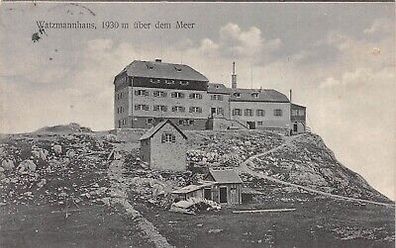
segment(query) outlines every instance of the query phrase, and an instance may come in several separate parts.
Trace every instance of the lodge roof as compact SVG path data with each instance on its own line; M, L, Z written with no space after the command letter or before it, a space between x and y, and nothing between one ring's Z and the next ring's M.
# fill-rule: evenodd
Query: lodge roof
M293 107L302 108L306 109L306 107L304 106L293 103L290 105Z
M143 140L151 138L153 136L168 123L172 126L182 135L184 139L187 139L187 136L174 124L169 120L165 120L163 121L162 121L155 126L151 128L139 138L140 141Z
M215 182L220 183L242 183L242 181L238 174L235 171L235 170L227 168L216 168L218 169L211 168L210 170L209 168L209 173L213 178Z
M186 80L197 81L203 81L208 82L208 79L203 75L191 67L187 65L182 64L164 63L159 60L153 61L147 61L135 60L124 68L122 72L126 71L128 76L137 77L161 78L166 79Z
M218 83L210 83L209 82L207 91L208 93L217 94L229 94L231 93L231 89L226 87L224 84Z
M286 95L283 94L273 89L242 89L239 88L235 89L230 89L231 91L230 101L239 102L276 102L289 103L289 100Z

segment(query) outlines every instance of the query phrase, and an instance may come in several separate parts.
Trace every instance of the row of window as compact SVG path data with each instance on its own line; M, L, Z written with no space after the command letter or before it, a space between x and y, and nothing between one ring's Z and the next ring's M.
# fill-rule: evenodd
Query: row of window
M175 80L167 79L166 78L163 82L168 85L172 85L177 84L185 86L189 85L189 81ZM160 84L161 82L161 80L159 79L149 79L150 83L155 84Z
M305 115L305 111L301 109L302 110L292 110L292 116L304 116Z
M190 126L194 125L194 119L181 119L178 121L178 125L185 126ZM154 119L152 118L150 118L146 120L147 124L154 124Z
M243 115L246 116L254 116L254 110L252 109L244 109L243 111ZM232 110L232 115L235 116L242 116L242 109L240 109L236 108ZM283 114L283 113L282 109L274 109L273 111L273 115L276 116L282 116ZM265 110L261 109L257 109L256 112L256 116L260 116L261 117L265 116Z
M170 96L173 98L185 98L186 96L186 94L182 92L171 92ZM148 90L135 90L135 95L138 96L148 96L150 95ZM165 97L167 96L167 92L161 91L153 91L153 96L156 97ZM202 99L202 94L198 93L191 93L187 96L189 96L189 99Z
M161 142L164 143L175 143L176 139L176 136L174 134L170 133L163 133L161 138Z
M168 110L168 106L164 105L153 105L153 111L162 112L167 112ZM150 110L150 106L145 104L138 104L136 105L135 106L135 110L149 111ZM180 112L182 113L186 111L186 108L183 106L172 106L171 111L174 112ZM189 107L189 113L202 113L202 107L198 107L192 106L193 107Z

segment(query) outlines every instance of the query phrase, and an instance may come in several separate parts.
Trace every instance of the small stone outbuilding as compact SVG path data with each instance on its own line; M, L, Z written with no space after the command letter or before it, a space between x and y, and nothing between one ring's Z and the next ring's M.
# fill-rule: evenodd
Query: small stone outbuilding
M182 171L186 170L187 136L175 125L169 120L165 120L153 127L140 137L140 156L143 161L148 163L151 169L169 170L176 171Z

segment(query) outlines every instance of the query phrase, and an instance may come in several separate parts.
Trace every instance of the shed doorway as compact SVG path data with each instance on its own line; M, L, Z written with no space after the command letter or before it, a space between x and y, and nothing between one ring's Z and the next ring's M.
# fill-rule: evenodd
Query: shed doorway
M298 124L296 123L294 123L293 128L293 132L297 133L298 131Z
M227 200L227 187L220 187L220 203L225 203L229 202Z

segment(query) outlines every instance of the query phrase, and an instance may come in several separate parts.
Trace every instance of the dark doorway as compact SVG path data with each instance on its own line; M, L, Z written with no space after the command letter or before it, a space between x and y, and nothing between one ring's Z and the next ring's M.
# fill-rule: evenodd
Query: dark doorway
M296 123L294 123L293 128L293 132L297 133L298 131L298 124Z
M248 121L247 124L250 130L251 129L255 129L256 127L255 122L253 121Z
M227 187L220 187L220 203L227 203Z
M216 114L216 108L211 108L211 116L214 117L212 116Z
M208 200L212 200L211 193L211 189L204 189L204 198Z

